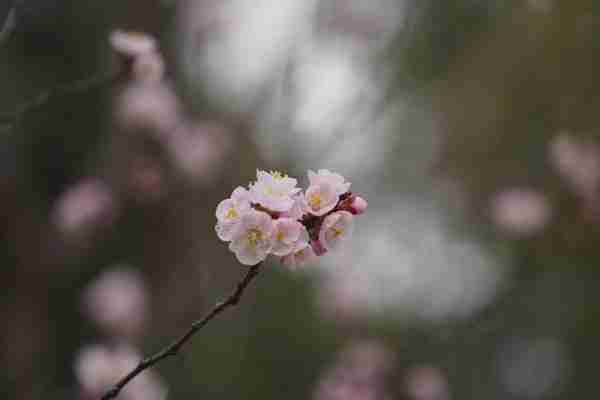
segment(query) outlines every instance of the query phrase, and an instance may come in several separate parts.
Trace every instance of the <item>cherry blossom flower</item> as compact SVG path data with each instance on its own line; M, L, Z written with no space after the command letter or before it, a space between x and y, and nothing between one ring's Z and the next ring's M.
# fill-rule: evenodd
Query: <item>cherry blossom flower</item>
M316 173L310 170L308 172L308 177L310 186L317 185L325 183L331 185L338 196L349 191L351 184L346 182L344 177L340 174L334 173L326 169L321 169Z
M294 245L293 251L284 257L282 259L282 264L291 269L295 269L296 268L307 264L313 261L317 257L311 246L309 242L309 237L306 229L303 229L299 238Z
M328 250L332 250L336 249L351 236L352 230L352 214L346 211L338 211L327 216L324 220L319 233L319 242Z
M271 251L271 253L277 256L285 256L292 252L303 230L306 231L304 227L297 221L289 218L280 218L274 221L273 238L273 245Z
M232 239L233 232L240 220L242 215L250 209L250 194L244 187L238 187L233 192L230 198L222 201L217 205L216 215L218 222L215 229L216 229L217 234L221 240L227 241Z
M297 180L279 172L275 171L269 173L265 171L257 170L257 181L250 186L250 191L253 197L253 202L258 203L269 210L279 212L286 212L290 210L294 204L294 200L293 196L301 190L296 187Z
M269 214L261 211L249 210L241 216L239 223L233 231L232 240L229 247L236 255L239 262L245 265L254 265L264 260L270 252L272 245L271 239L273 230L273 222Z
M249 190L239 186L229 199L221 201L217 207L216 214L217 219L216 230L218 236L222 241L230 242L229 249L236 254L237 259L244 265L254 265L264 260L270 254L280 257L281 262L292 269L310 262L318 256L322 256L329 250L336 249L351 236L353 215L363 214L368 206L366 200L348 191L350 185L342 175L325 170L309 171L310 185L305 194L296 186L297 180L279 172L267 172L257 169L257 181L249 185Z
M119 379L134 368L141 359L138 353L132 348L121 346L114 348L98 345L93 345L82 349L75 362L75 374L79 382L82 393L82 398L98 398ZM165 398L167 391L159 377L152 371L146 371L125 387L124 387L120 397L124 400L161 400Z
M296 220L300 220L306 211L307 207L306 202L304 196L300 193L293 197L293 204L291 208L287 211L282 213L280 216L290 218Z
M312 185L306 190L305 199L308 211L315 216L322 216L333 210L339 201L339 194L337 194L334 186L328 182L324 182Z

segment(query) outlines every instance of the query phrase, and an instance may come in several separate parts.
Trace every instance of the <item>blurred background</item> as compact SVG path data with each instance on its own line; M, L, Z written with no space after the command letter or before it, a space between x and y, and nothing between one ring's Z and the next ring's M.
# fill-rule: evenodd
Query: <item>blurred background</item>
M122 400L201 399L428 400L471 399L519 400L592 398L597 391L596 365L600 332L600 136L600 81L593 76L600 63L600 3L592 0L301 0L182 0L144 1L20 0L0 5L0 212L0 319L0 392L4 399L56 399L95 400L139 359L168 343L228 292L245 270L214 234L215 207L232 189L253 179L256 168L284 170L306 185L306 169L328 168L344 175L371 206L358 221L350 247L295 272L271 261L244 296L241 306L208 325L179 356L138 377L121 395Z

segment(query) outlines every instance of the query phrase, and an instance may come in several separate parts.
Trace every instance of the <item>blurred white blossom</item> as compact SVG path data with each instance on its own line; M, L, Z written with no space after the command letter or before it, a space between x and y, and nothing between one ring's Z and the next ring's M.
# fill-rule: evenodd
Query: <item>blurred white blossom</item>
M82 348L75 362L75 373L81 388L81 400L87 400L98 399L120 379L136 367L141 358L134 349L127 347L121 347L111 348L99 345L94 345ZM124 387L119 396L121 400L165 400L167 392L166 388L155 372L147 370L143 372Z
M146 286L140 273L127 268L118 268L103 272L100 276L85 288L82 295L82 306L84 313L102 329L111 336L121 340L132 340L138 338L142 332L148 316L148 299Z
M550 220L552 213L552 209L550 204L545 195L540 192L531 189L519 188L505 190L498 193L492 198L490 207L492 220L498 227L508 233L521 236L531 235L537 233L543 229Z
M86 178L67 189L57 200L52 213L52 218L59 232L68 238L83 237L94 232L98 228L109 225L114 219L117 213L117 206L115 197L112 191L107 184L96 178Z
M386 386L386 380L395 359L394 353L384 345L376 341L358 341L350 344L340 352L333 366L324 372L317 385L312 400L382 400L391 399Z

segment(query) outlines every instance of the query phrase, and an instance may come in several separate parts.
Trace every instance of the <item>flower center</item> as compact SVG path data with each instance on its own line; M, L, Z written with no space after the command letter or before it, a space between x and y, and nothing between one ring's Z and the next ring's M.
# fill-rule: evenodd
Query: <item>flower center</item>
M279 171L270 171L270 173L273 177L274 179L281 180L288 177L288 175L283 173Z
M236 210L232 206L227 212L225 216L225 218L230 219L234 219L238 217L238 214Z
M338 228L334 227L332 228L334 237L337 237L343 235L344 232L343 229Z
M262 241L263 237L262 233L260 230L256 229L249 229L247 233L247 240L251 247L256 247L260 241Z
M317 193L316 193L309 195L309 203L311 207L311 208L316 209L320 208L322 201L321 195Z
M279 241L283 241L284 237L284 233L282 231L278 231L280 232L277 232L276 236L276 240Z

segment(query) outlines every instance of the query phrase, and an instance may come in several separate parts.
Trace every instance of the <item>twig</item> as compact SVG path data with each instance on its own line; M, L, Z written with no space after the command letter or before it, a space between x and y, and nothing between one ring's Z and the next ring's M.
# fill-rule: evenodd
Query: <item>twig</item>
M183 345L191 339L193 335L203 327L211 320L228 308L238 304L244 291L251 281L259 272L261 264L258 264L249 268L245 276L237 285L234 291L223 301L216 304L215 306L207 315L193 323L186 333L166 347L153 355L144 359L130 372L119 381L107 392L103 396L100 400L108 400L116 398L122 389L133 379L142 372L168 357L177 355Z
M119 68L113 68L106 72L100 73L91 77L61 85L43 91L21 105L11 112L0 114L0 125L4 124L13 126L19 123L27 113L48 103L51 99L56 98L74 93L84 92L95 87L100 87L115 82L122 72Z

